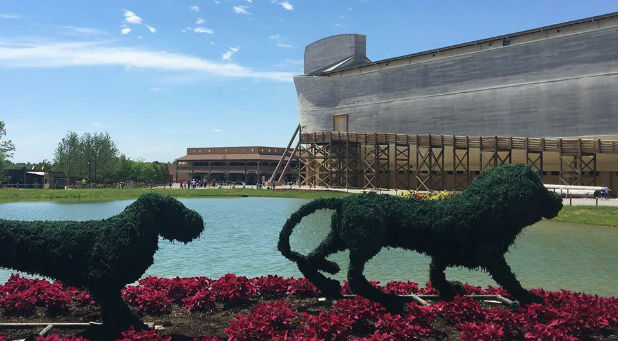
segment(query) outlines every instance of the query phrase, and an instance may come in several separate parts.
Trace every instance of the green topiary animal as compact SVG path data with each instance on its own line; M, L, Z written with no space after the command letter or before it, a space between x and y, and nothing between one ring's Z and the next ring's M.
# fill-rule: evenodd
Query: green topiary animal
M432 285L439 290L442 299L451 300L457 293L463 293L460 286L446 280L444 271L447 266L463 266L471 269L480 268L489 272L493 279L522 304L542 301L541 297L531 294L522 287L504 259L504 255L523 228L538 221L543 217L554 218L563 206L560 197L546 190L537 174L527 166L511 164L484 171L460 196L441 201L429 201L385 195L367 194L354 195L344 198L318 199L304 205L287 220L280 234L278 249L285 257L296 262L301 272L327 296L335 298L342 296L339 283L322 275L318 270L333 274L339 271L338 265L325 259L328 255L346 249L350 249L348 277L350 287L353 292L380 303L392 311L400 311L404 303L401 297L386 294L370 285L363 275L364 265L384 247L398 247L423 253L431 257L430 278ZM290 249L289 238L293 229L304 217L319 209L336 210L332 217L331 231L318 247L306 256Z
M121 213L108 219L87 221L22 221L0 220L0 267L8 268L32 274L37 274L59 280L66 284L88 290L96 302L100 305L103 324L106 330L115 333L128 329L132 325L137 329L142 329L146 326L130 310L121 298L120 291L124 286L139 279L145 271L153 262L153 256L158 248L158 237L187 243L198 237L204 229L202 217L196 212L188 209L181 203L172 197L155 194L144 194Z

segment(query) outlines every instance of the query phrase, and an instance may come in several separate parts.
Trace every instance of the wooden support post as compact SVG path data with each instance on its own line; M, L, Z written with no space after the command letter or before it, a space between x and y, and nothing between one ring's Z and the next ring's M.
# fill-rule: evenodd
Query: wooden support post
M287 146L283 152L281 157L278 162L269 180L269 182L271 182L275 181L275 177L287 154L294 140L299 132L300 132L301 128L300 123L296 128Z
M296 156L297 152L299 149L301 144L299 140L291 154L288 159L285 165L277 182L278 184L282 184L283 183L285 179L285 175L286 175L290 165Z
M455 190L462 190L466 188L469 184L470 180L469 151L469 137L467 136L463 139L462 143L458 143L458 138L453 134L453 170L452 168L453 176L453 184Z
M398 189L410 189L410 171L411 167L410 162L410 145L406 134L406 141L400 141L406 144L395 144L395 188Z
M370 188L375 189L377 186L376 182L377 164L377 147L375 133L371 142L366 139L364 144L361 147L362 151L363 173L363 188Z

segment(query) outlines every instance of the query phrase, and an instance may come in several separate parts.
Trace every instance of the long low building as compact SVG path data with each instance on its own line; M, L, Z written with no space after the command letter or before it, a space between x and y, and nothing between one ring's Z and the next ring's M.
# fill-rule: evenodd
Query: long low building
M607 185L618 191L618 12L607 14L372 62L366 55L366 37L359 34L346 34L323 38L305 48L304 74L294 77L298 98L302 150L301 157L304 183L309 185L433 189L460 189L483 169L511 162L525 163L535 167L547 183L578 185ZM457 176L467 179L458 185Z
M262 183L268 181L287 148L258 146L244 146L242 147L209 147L187 148L187 154L175 160L170 168L170 172L175 182L193 179L201 179L213 181L244 182L248 184ZM291 167L296 169L297 161L291 160ZM290 154L291 150L286 153ZM287 156L284 161L288 160Z

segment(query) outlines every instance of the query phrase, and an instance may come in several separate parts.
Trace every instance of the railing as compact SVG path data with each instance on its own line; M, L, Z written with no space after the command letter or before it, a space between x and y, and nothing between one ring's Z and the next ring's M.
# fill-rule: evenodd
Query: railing
M301 133L301 143L340 142L356 142L370 144L395 144L439 147L444 146L454 146L458 148L479 148L485 150L493 149L500 150L509 150L513 149L526 150L530 152L560 152L564 154L590 154L601 153L618 154L618 138L544 138L522 137L488 136L463 136L432 134L412 134L378 133L330 132Z

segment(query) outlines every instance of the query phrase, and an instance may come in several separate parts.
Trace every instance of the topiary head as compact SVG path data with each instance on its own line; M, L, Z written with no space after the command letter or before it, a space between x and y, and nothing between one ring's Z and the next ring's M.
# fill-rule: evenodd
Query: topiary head
M562 207L562 199L554 193L547 190L543 184L537 172L533 171L529 166L518 164L509 164L485 171L471 183L470 187L464 192L467 196L486 197L487 204L502 210L512 211L514 219L522 223L519 227L523 227L538 221L543 217L550 219L556 216Z
M204 229L204 224L202 218L196 211L189 209L179 201L169 196L165 196L152 193L141 195L134 204L143 210L147 210L150 214L147 214L150 218L148 222L163 238L170 240L176 240L185 243L187 243L198 237Z
M529 208L529 213L533 219L537 220L541 218L541 217L549 219L554 218L562 208L562 199L555 193L548 191L537 172L533 171L530 166L518 165L513 165L519 168L522 172L518 175L515 175L515 179L522 183L519 185L522 189L522 199L526 200Z

